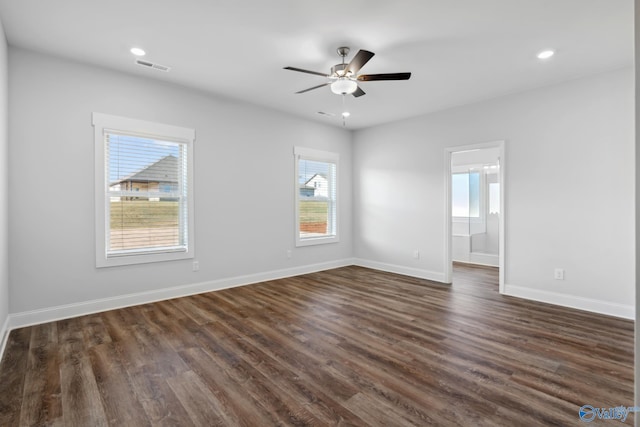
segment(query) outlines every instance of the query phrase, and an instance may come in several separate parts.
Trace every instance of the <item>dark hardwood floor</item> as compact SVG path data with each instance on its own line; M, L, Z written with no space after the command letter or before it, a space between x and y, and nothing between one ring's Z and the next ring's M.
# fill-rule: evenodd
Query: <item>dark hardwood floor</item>
M80 317L12 331L0 369L0 425L103 426L186 426L353 425L392 426L415 425L492 426L581 425L577 410L587 404L600 408L633 406L633 322L499 295L497 291L497 269L456 265L452 286L356 267L350 267ZM625 424L633 424L632 413Z

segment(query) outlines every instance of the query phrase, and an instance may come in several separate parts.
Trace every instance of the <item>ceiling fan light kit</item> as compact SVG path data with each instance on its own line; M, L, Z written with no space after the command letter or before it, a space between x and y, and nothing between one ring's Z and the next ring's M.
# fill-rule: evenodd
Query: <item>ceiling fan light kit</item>
M358 88L358 84L353 80L349 79L345 77L342 77L330 84L332 92L339 95L345 95L354 93Z

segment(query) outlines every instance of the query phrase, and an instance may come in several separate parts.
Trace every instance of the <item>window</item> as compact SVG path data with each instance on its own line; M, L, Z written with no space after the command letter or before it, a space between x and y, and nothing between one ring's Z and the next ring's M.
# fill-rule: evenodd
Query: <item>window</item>
M297 146L294 150L295 160L295 171L296 229L296 246L303 246L326 243L338 242L337 205L338 154L334 153L304 148Z
M468 173L456 173L452 174L452 216L458 218L480 218L480 213L481 209L480 204L480 172L470 172Z
M194 258L193 204L193 143L195 136L195 130L103 114L93 113L93 124L95 129L96 241L96 266L101 267Z

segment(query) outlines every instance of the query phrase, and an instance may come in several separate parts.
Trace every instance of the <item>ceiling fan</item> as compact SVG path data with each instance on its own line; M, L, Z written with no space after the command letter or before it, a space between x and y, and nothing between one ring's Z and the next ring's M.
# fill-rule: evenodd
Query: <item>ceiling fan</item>
M392 80L407 80L411 77L411 72L378 74L356 74L375 54L369 51L363 50L359 50L358 52L349 63L345 63L345 58L349 53L350 47L339 47L337 50L338 55L342 58L342 63L332 66L330 74L302 69L294 67L284 67L284 69L322 76L330 79L330 81L319 85L296 92L298 94L303 93L329 85L333 93L341 95L351 94L355 97L359 97L366 94L358 84L358 82L369 81Z

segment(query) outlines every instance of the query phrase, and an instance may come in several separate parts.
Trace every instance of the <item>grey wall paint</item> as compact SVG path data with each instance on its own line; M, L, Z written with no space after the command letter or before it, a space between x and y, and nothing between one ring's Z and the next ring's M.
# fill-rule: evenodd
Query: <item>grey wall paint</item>
M640 270L638 267L640 264L640 211L637 206L640 199L640 172L638 168L640 164L640 0L635 0L634 4L635 10L635 59L636 63L635 70L635 164L635 203L636 227L635 264L636 268L635 272L636 276L635 299L636 309L635 348L635 405L640 407L640 327L640 312L637 308L640 307ZM640 427L640 414L636 414L635 419L635 425Z
M345 130L305 121L273 111L223 99L189 89L110 71L10 47L9 58L11 128L10 173L10 307L14 313L183 285L344 259L352 256L351 197L351 133ZM94 253L94 227L93 132L90 115L94 111L192 128L196 129L195 156L195 248L201 271L192 273L191 260L96 269ZM335 244L294 248L294 170L293 149L296 145L337 152L341 155L339 198L341 241ZM292 259L286 259L286 250L292 250Z
M4 325L8 317L9 311L9 234L8 222L9 202L8 180L9 178L8 148L9 150L8 135L8 75L7 52L7 44L1 22L0 25L0 329Z
M633 69L612 72L356 132L354 138L354 218L354 245L356 257L442 274L444 267L444 148L505 139L506 284L553 295L560 294L628 307L631 314L634 297L634 140ZM566 281L553 280L553 270L557 267L566 269ZM413 259L412 250L420 249L420 260Z

